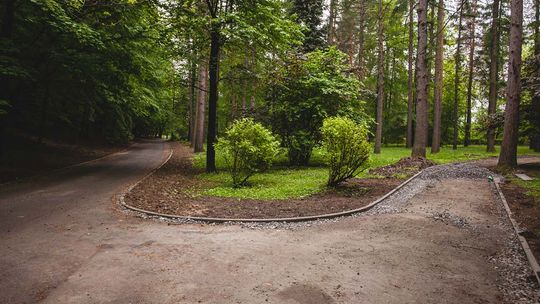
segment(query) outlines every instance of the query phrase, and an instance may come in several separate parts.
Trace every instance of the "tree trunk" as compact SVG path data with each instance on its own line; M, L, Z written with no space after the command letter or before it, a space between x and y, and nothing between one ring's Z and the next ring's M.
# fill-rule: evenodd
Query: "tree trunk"
M364 60L364 50L365 32L366 0L360 0L359 9L359 22L358 45L358 59L357 66L358 64L357 71L358 78L361 82L364 78L365 73Z
M500 4L499 0L494 0L492 7L491 39L490 48L489 84L488 107L488 115L491 119L496 112L498 95L497 92L498 61L499 47L499 8ZM487 152L495 152L495 129L489 128L487 132Z
M408 93L407 116L407 123L406 146L407 148L411 148L413 144L413 123L414 93L413 86L414 82L413 59L414 59L413 50L414 45L413 44L414 35L413 28L413 24L414 16L413 18L414 6L414 0L409 0L409 30L408 53Z
M188 139L191 143L191 147L194 147L195 130L196 118L196 93L195 89L196 85L196 66L195 62L192 57L190 64L189 78L189 82L190 114L190 118L188 132Z
M513 167L517 166L517 154L519 119L519 110L521 89L520 84L522 45L523 19L523 0L511 0L511 21L510 36L509 57L508 70L507 93L507 101L505 111L505 115L503 139L498 164L498 166L509 167Z
M426 57L427 39L427 0L419 0L417 11L418 17L418 50L416 62L417 86L416 116L415 139L412 151L412 157L426 157L426 141L427 121L427 97L428 99L427 84Z
M205 112L206 106L207 86L208 70L206 64L201 64L199 68L199 89L197 101L196 114L196 119L194 137L194 152L203 152L204 132Z
M459 120L458 113L459 91L460 70L461 60L461 44L462 26L463 10L464 0L461 0L459 4L459 13L458 30L457 43L455 57L454 97L453 114L453 149L455 150L457 149L458 135L458 124Z
M540 95L537 93L532 96L531 104L531 108L533 121L533 129L532 133L529 138L530 142L530 148L537 152L540 152ZM534 54L537 65L540 61L540 4L540 0L535 0L535 14L534 37Z
M476 4L476 0L473 0L471 10L471 17L469 25L470 34L469 63L468 79L467 88L467 106L465 130L464 145L466 147L470 145L471 132L472 114L472 90L474 66L475 60L474 61L475 45L475 40Z
M439 0L438 4L437 19L437 36L435 62L435 75L434 100L433 135L431 153L437 153L440 151L441 139L441 108L442 102L443 80L443 72L444 42L444 0Z
M377 80L377 91L378 89L377 98L376 121L377 125L376 128L374 153L379 155L381 148L382 134L383 114L384 92L384 35L383 2L382 0L379 0L378 17L378 60L377 71L378 75Z
M335 27L336 21L337 5L336 1L339 1L337 0L330 0L329 11L328 35L328 44L330 45L334 44L335 40Z
M210 37L209 79L209 89L208 112L207 143L207 148L206 171L209 172L216 172L215 157L215 150L214 146L217 134L217 104L219 95L218 94L219 67L220 43L220 32L218 24L213 24L211 28Z

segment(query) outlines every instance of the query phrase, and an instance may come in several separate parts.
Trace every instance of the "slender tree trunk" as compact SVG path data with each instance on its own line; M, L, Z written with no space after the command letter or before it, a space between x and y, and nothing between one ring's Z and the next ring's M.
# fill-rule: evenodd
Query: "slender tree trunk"
M414 45L413 41L414 37L413 24L414 16L414 0L409 0L409 18L408 27L409 31L408 50L408 93L407 116L407 123L406 146L407 148L411 148L413 144L413 119L414 97L414 91L413 86L414 82L413 59L414 61L413 49Z
M335 43L335 27L336 23L337 7L337 1L339 0L330 0L329 13L328 34L328 44L331 45Z
M474 57L475 51L475 47L476 39L475 41L476 11L476 0L473 0L471 11L471 17L469 25L470 34L469 63L468 79L467 88L467 108L465 129L464 146L466 147L470 145L471 132L472 116L472 89L474 70L475 59Z
M199 68L199 84L198 82L199 89L197 101L196 114L196 120L194 136L194 152L203 152L204 134L204 127L206 107L207 87L208 70L206 64L201 64Z
M237 106L236 95L234 94L232 94L231 99L231 121L234 121L236 119L237 111Z
M191 147L195 146L194 145L195 132L196 116L196 93L195 88L197 79L196 78L196 69L197 67L192 57L189 67L190 71L189 72L189 90L190 116L188 132L189 132L188 137L191 143Z
M455 57L454 97L453 114L453 149L455 150L457 149L458 135L458 130L459 120L458 113L459 91L459 85L461 65L461 44L462 28L463 8L464 0L461 0L459 4L459 11L458 32L457 43Z
M435 76L434 99L433 135L431 153L437 153L440 151L441 139L441 110L443 86L443 69L444 47L444 8L444 0L439 0L437 14L437 36L435 62Z
M379 0L378 17L378 60L377 71L378 75L377 82L377 91L378 89L377 100L376 121L377 125L376 128L374 153L379 155L381 148L382 134L383 114L384 92L384 28L383 1Z
M415 139L412 151L412 157L426 157L426 135L425 133L427 129L427 97L428 99L427 84L428 80L427 75L426 59L427 39L427 0L419 0L417 11L418 17L418 50L416 63L417 85L416 118Z
M505 111L505 115L503 139L498 164L498 166L509 167L513 167L517 166L517 154L519 119L519 111L521 87L520 82L522 48L523 22L523 0L511 0L511 21L510 36L509 57L508 70L507 93L507 101Z
M5 38L11 38L14 26L15 4L15 0L5 0L4 3L4 8L2 21L0 31L0 37Z
M499 14L500 0L493 0L492 9L491 38L490 49L489 81L488 110L488 115L491 119L496 112L498 95L497 92L498 61L499 49ZM495 129L489 128L487 132L487 152L495 152Z
M365 32L366 0L360 0L359 9L359 22L358 45L358 66L357 68L358 78L361 82L364 78L365 73L364 60L364 50Z
M206 171L209 172L216 172L215 157L215 150L214 146L217 134L217 106L218 98L219 62L221 44L219 24L214 24L211 28L210 37L209 79L209 90L208 113L207 142L207 148Z
M530 148L537 152L540 152L540 94L533 94L531 102L531 109L533 117L533 129L532 133L529 138L530 142ZM538 0L534 0L535 8L535 14L534 37L534 54L537 65L540 61L540 1Z

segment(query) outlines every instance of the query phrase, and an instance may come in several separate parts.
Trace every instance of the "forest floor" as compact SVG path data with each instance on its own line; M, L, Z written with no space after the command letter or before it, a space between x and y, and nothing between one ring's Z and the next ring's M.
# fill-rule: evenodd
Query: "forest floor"
M421 175L367 213L330 220L291 224L273 223L262 225L210 225L169 222L141 218L121 209L112 197L159 165L168 155L167 143L156 141L136 144L127 151L29 183L24 182L4 188L0 195L0 303L278 303L283 304L306 303L539 303L539 293L530 279L530 270L502 207L486 177L491 172L470 164L429 167Z
M41 143L29 138L22 136L11 136L5 139L6 144L0 156L0 184L14 181L39 175L57 169L99 158L112 153L125 149L124 147L85 143L86 144L74 144L58 142L58 141L45 140Z

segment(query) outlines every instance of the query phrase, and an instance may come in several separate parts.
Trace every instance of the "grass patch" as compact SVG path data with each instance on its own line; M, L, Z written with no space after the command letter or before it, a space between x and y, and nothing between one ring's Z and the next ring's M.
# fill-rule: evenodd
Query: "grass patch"
M232 197L242 199L280 199L299 198L315 194L323 189L329 175L320 149L316 148L313 152L312 159L309 167L293 168L286 168L287 160L286 153L281 153L277 158L273 169L263 173L254 175L249 181L251 185L243 188L232 188L232 182L229 174L226 170L225 160L217 155L215 164L220 172L209 174L205 173L198 176L199 178L213 182L216 186L201 193L205 195L225 197ZM441 164L460 161L475 160L499 155L498 151L494 153L487 153L484 146L459 147L456 151L449 147L442 147L440 153L432 154L428 151L427 158L437 163ZM402 158L410 156L410 150L402 147L383 147L380 155L372 154L369 169L393 164ZM194 166L198 168L204 168L206 159L205 153L198 153L194 159ZM540 155L524 146L518 148L518 155ZM362 178L371 177L366 170L356 176ZM540 194L540 181L536 184L531 191L539 190L536 195Z
M505 176L513 183L519 186L527 191L526 194L533 197L535 201L535 202L540 203L540 172L526 172L528 173L526 174L535 179L531 181L525 181L513 175L514 174Z

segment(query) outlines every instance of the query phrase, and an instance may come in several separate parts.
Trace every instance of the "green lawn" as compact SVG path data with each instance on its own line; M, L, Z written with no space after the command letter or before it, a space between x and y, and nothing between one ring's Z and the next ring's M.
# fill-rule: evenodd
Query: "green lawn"
M231 187L230 177L225 168L224 161L218 157L217 161L218 173L202 174L198 178L214 182L216 186L207 190L202 194L215 196L256 199L283 199L304 197L322 191L326 182L328 173L319 150L315 148L310 167L294 168L286 168L286 154L279 155L274 168L264 173L258 174L250 178L251 186L237 189ZM439 164L452 162L479 159L498 155L498 148L496 153L485 153L485 146L458 147L456 151L450 147L443 147L439 153L435 154L428 153L427 158ZM402 147L383 147L381 154L371 156L369 168L374 168L392 164L404 157L410 156L410 150ZM194 160L194 166L204 169L205 161L205 153L198 153ZM518 155L540 155L523 146L518 148ZM366 170L357 176L365 178L369 175Z

